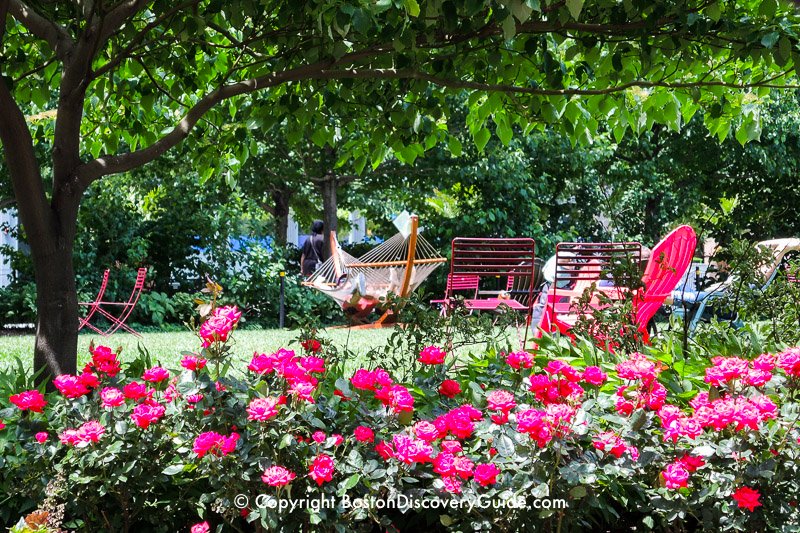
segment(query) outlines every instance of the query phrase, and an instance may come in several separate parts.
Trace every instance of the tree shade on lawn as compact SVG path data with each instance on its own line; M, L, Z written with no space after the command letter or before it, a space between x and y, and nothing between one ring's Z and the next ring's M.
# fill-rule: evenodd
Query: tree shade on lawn
M776 2L592 2L527 2L382 0L371 4L199 0L29 4L21 0L0 0L0 76L0 136L22 223L30 244L36 277L38 313L35 365L56 374L75 371L77 304L72 258L78 208L85 189L101 177L143 166L182 141L193 130L224 129L223 120L241 110L254 129L284 122L287 139L295 143L311 131L316 145L329 145L376 117L384 119L361 142L339 147L339 160L351 160L359 171L392 155L409 164L437 142L448 142L446 97L456 91L470 92L467 125L480 150L490 139L489 121L504 144L511 139L515 125L524 132L550 125L568 133L574 141L589 142L602 121L620 139L628 129L640 133L658 122L676 130L699 109L704 109L708 130L723 137L733 130L740 141L759 137L758 102L772 88L794 87L798 54L795 30L800 18L792 4ZM241 160L248 157L247 143L223 137L222 145ZM218 163L212 154L195 162L208 176ZM262 106L247 107L242 96L262 90ZM337 128L327 126L332 115L353 117ZM27 117L44 113L53 120L28 122ZM47 157L37 157L36 145L46 147Z

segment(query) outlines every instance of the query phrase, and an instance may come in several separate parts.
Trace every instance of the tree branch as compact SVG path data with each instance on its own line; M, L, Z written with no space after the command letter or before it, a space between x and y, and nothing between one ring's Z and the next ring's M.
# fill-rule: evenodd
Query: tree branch
M141 45L146 35L151 31L159 26L168 18L183 9L199 3L199 0L189 0L175 6L149 23L129 41L126 47L105 64L93 73L93 78L96 78L111 70L125 59L129 58L132 51Z
M5 154L5 160L8 167L15 198L20 201L19 216L31 242L35 241L43 246L52 245L51 238L54 218L48 204L42 181L38 162L35 157L33 141L26 123L25 118L4 81L0 80L0 136Z
M74 46L74 41L65 28L55 23L40 15L20 0L10 0L9 9L10 14L33 34L40 39L46 41L59 58L62 59L71 51Z
M493 92L501 92L551 96L605 95L623 91L632 87L651 88L657 87L673 89L700 87L723 87L739 89L762 87L777 89L800 89L800 84L779 84L759 82L747 83L736 83L720 81L675 82L638 80L613 86L596 89L547 89L501 84L494 84L455 79L442 78L420 71L396 69L359 69L329 70L325 69L315 77L319 79L412 79L425 81L438 86L456 89L466 89Z
M106 41L111 35L120 29L129 19L146 6L147 0L126 0L114 8L107 14L103 18L103 29L101 33L100 40L102 42Z
M105 155L82 165L76 171L79 189L84 190L95 180L105 175L123 172L145 164L160 156L186 138L191 130L204 115L217 104L229 98L276 86L286 82L312 78L314 74L321 71L332 62L328 61L315 63L277 74L271 74L220 87L199 100L173 129L150 146L121 155Z
M2 44L4 39L5 33L6 21L9 8L9 0L0 0L0 50L2 50Z
M127 171L145 164L157 158L186 138L191 130L204 115L217 104L230 98L277 86L288 82L320 78L325 78L319 74L336 64L356 61L382 53L384 49L378 46L347 54L338 60L326 60L303 66L279 73L273 73L219 87L196 102L176 126L152 145L129 153L117 155L105 155L79 166L74 173L78 190L82 191L89 187L92 182L103 176Z

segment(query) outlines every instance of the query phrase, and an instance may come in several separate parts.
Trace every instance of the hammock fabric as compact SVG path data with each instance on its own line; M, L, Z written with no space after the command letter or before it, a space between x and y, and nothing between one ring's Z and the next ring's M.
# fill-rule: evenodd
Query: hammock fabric
M336 301L353 322L365 322L372 311L379 308L381 300L393 293L404 298L418 287L440 264L446 261L418 232L418 222L415 216L411 218L411 232L406 236L398 233L357 259L341 249L333 232L331 232L331 257L319 266L315 273L303 284L319 291ZM377 324L382 324L392 312L387 309Z

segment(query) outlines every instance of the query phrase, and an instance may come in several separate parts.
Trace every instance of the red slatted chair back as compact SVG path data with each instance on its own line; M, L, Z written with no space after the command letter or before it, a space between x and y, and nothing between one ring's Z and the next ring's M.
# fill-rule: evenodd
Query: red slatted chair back
M137 275L132 293L128 301L128 305L133 305L137 302L145 283L146 276L147 272L147 268L139 268L137 271Z
M641 244L637 242L603 243L579 243L570 242L558 244L556 248L556 271L551 295L548 300L551 314L557 322L559 316L575 313L574 305L594 282L597 288L613 299L620 299L633 283L631 277L640 273L639 266L641 262ZM590 303L595 308L601 306L595 295ZM616 269L620 270L615 281L611 275Z
M448 274L447 281L447 289L448 293L452 293L454 291L477 291L479 284L479 277L472 275L454 275Z
M526 300L532 303L536 268L535 247L535 241L531 238L474 238L458 237L452 240L450 277L454 279L461 277L469 277L479 281L483 278L507 277L507 287L515 288L525 286L528 293ZM528 304L529 315L531 309Z

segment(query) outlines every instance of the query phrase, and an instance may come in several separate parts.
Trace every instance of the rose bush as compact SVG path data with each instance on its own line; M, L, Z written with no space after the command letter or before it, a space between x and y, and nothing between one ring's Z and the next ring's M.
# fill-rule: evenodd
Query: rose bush
M146 356L124 365L110 348L93 345L91 362L77 376L58 376L53 394L22 386L21 378L6 376L0 427L0 517L10 525L26 514L15 530L151 531L444 530L456 531L537 529L559 531L605 528L760 530L798 523L800 432L800 348L788 348L769 353L721 353L705 364L676 353L668 342L642 352L607 354L590 343L544 338L535 353L494 351L456 358L447 344L425 346L407 357L411 379L399 383L396 370L377 366L349 369L345 358L322 338L301 338L297 351L287 348L235 365L231 347L239 311L230 307L214 309L198 330L200 351L184 355L179 369L168 369ZM288 510L257 504L291 499L308 502ZM388 508L378 502L430 502L413 508ZM565 508L543 505L544 499L564 501ZM361 497L373 507L347 506Z

